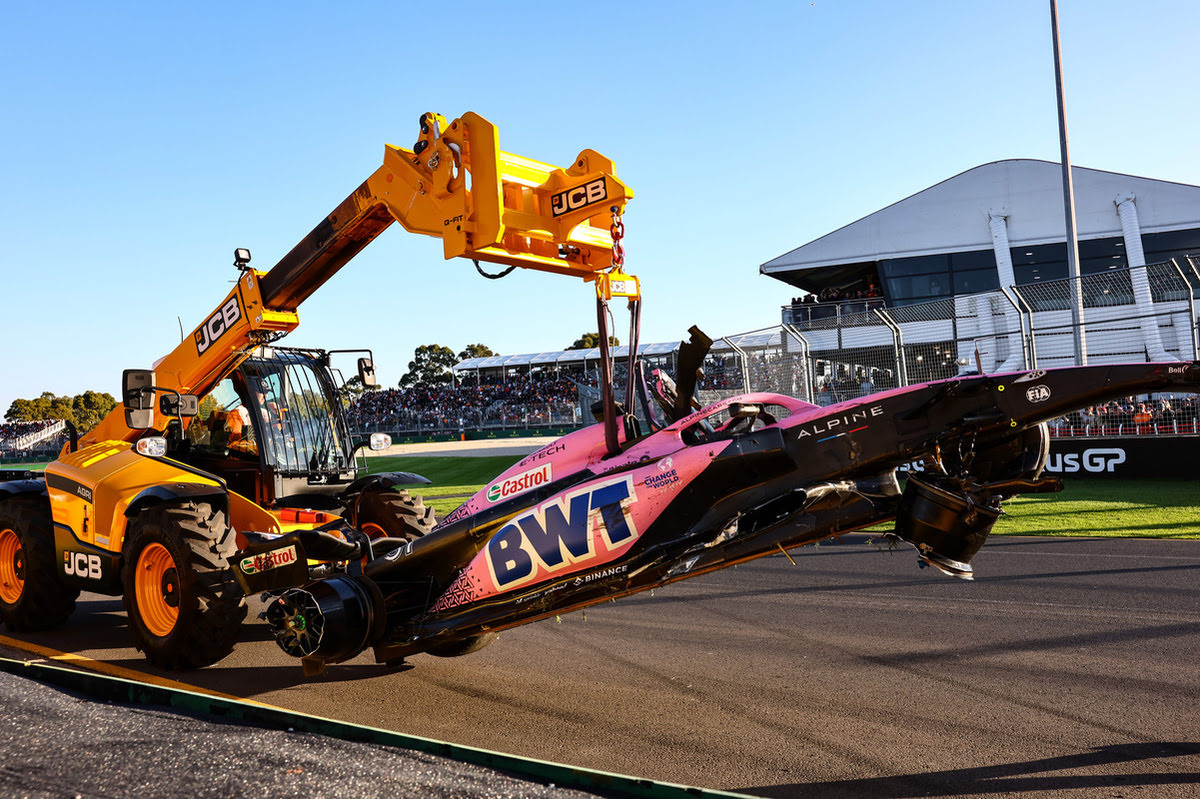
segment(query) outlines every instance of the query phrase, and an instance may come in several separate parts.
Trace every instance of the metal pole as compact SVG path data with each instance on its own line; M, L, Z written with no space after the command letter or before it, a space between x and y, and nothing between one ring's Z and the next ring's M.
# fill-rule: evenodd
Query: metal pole
M795 337L801 345L801 358L803 366L804 394L804 399L811 403L815 403L814 392L814 381L811 357L811 349L808 341L793 325L781 325L785 331Z
M741 366L740 371L743 383L742 393L750 393L751 391L747 357L745 351L735 344L727 337L722 337L722 340L736 353L740 360Z
M889 329L893 335L894 358L895 367L897 371L897 386L903 387L908 385L907 366L906 354L904 350L903 331L897 323L881 309L876 308L871 310Z
M1180 265L1177 258L1173 258L1170 262L1187 288L1187 293L1189 328L1189 334L1191 341L1193 359L1200 359L1200 341L1198 341L1197 334L1194 291L1192 286Z
M1087 361L1085 334L1083 326L1083 310L1080 280L1078 244L1076 233L1076 222L1064 96L1056 0L1050 0L1050 4L1060 140L1061 161L1066 227L1066 243L1071 296L1072 319L1074 330L1075 364L1086 365Z

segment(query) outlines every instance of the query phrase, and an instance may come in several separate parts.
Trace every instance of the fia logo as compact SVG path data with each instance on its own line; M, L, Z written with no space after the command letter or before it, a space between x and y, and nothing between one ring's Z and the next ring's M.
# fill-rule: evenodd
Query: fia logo
M69 576L74 576L87 579L98 580L102 578L101 560L98 555L72 551L64 551L64 573Z
M594 203L601 202L607 198L606 186L603 177L599 177L589 183L560 192L551 196L552 215L556 217Z
M229 299L226 303L206 320L195 333L195 338L198 354L203 354L223 334L235 323L241 318L240 309L236 296Z
M1051 391L1047 385L1039 384L1026 390L1026 397L1029 402L1035 404L1043 402L1049 399L1051 395Z

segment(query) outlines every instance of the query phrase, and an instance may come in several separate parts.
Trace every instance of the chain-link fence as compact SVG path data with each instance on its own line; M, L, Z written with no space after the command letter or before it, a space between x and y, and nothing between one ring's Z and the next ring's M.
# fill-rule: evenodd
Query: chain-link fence
M861 302L786 306L779 329L726 338L733 343L753 334L754 344L712 354L707 363L723 379L711 387L723 394L749 390L784 390L791 385L800 388L795 395L823 404L883 389L925 382L971 372L989 373L1074 365L1198 359L1196 299L1200 294L1200 258L1187 259L987 292L891 308ZM766 368L755 378L753 364Z

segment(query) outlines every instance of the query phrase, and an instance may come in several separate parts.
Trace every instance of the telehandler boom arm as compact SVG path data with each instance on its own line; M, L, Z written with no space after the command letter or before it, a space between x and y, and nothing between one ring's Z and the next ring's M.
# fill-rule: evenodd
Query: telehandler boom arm
M297 307L395 220L409 231L442 238L445 258L461 257L594 280L614 265L611 221L634 195L615 175L614 163L593 150L584 150L566 170L499 150L497 128L473 112L449 123L440 115L426 113L420 117L420 137L411 150L386 144L383 164L265 274L238 263L243 272L237 285L193 333L154 367L160 387L201 396L248 355L248 348L277 339L299 326ZM120 405L81 442L135 438L140 433L127 429ZM156 430L166 422L156 414Z

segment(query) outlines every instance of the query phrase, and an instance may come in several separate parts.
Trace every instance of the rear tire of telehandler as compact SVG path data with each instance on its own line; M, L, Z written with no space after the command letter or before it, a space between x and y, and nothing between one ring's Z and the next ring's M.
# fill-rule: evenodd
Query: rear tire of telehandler
M8 629L17 632L46 630L61 625L73 613L79 589L66 585L58 573L48 500L40 496L18 496L0 500L0 617Z
M136 647L144 653L149 662L164 669L181 670L204 667L216 663L232 651L247 610L242 592L229 565L236 549L235 532L225 524L225 514L202 501L159 505L143 510L129 524L122 577L124 589L123 600Z
M437 524L434 509L426 506L420 496L412 496L405 490L368 492L358 500L356 515L356 527L373 539L387 537L412 541L429 533Z

